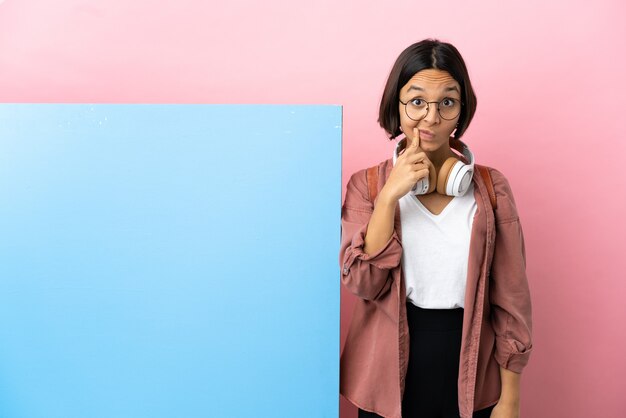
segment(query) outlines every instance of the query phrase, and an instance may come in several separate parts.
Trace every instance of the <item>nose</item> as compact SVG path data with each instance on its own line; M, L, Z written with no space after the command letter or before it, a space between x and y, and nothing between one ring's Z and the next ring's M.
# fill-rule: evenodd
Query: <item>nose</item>
M433 124L437 122L439 122L439 118L438 105L435 103L429 103L428 105L427 112L423 119L421 119L425 121L429 124Z

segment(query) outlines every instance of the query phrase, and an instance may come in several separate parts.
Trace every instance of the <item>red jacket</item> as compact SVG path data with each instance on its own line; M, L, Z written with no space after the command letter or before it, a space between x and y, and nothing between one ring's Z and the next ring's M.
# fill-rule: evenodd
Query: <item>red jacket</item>
M494 215L485 182L476 170L473 179L477 207L471 232L458 384L459 411L462 418L471 418L473 412L497 403L501 393L500 366L518 373L527 365L532 348L531 298L525 270L526 265L523 233L513 195L507 179L497 169L489 168L497 198L497 208ZM340 252L341 278L343 285L358 297L340 361L340 393L358 407L388 418L401 418L401 407L409 354L409 333L406 312L406 292L401 266L402 245L399 205L396 206L393 234L383 248L368 256L363 251L364 239L374 206L369 200L365 168L351 175L342 209L342 228ZM379 192L386 181L393 167L392 158L379 163Z

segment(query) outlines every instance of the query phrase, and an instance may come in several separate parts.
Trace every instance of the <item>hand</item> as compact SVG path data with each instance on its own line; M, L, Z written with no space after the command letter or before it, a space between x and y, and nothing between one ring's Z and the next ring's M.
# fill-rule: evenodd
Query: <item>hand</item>
M384 194L396 201L409 192L421 178L428 177L432 179L432 175L435 171L434 166L420 147L420 140L419 131L416 126L413 131L414 135L410 145L408 143L403 152L399 155L387 181L380 194ZM433 189L435 186L432 181L429 186L429 190Z
M505 402L499 401L493 409L491 413L490 418L520 418L520 407L518 402Z

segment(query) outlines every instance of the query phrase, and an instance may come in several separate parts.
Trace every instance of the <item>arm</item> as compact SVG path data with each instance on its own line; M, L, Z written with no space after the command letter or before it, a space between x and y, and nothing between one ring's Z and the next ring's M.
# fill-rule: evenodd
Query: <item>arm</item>
M402 248L399 238L394 228L395 206L398 202L387 198L385 193L381 190L373 206L369 200L365 170L360 170L352 175L348 183L345 200L342 208L341 231L341 242L339 259L341 267L341 281L352 293L366 300L374 300L382 296L390 289L392 281L390 274L390 270L398 266L401 260Z
M502 396L508 396L517 392L519 397L519 377L513 376L510 372L521 374L529 359L532 349L532 309L529 286L526 275L526 258L523 232L510 186L506 178L498 170L491 169L498 205L496 216L496 234L494 254L491 267L489 296L491 307L491 321L496 337L496 348L494 356L501 368L502 384Z
M520 392L521 374L511 371L500 366L500 373L502 385L499 403L504 403L508 404L514 408L519 408L520 402Z
M386 244L394 233L394 225L395 211L398 201L391 198L385 193L384 187L380 194L376 199L374 210L369 221L365 239L365 244L363 251L367 254L375 254L385 247Z

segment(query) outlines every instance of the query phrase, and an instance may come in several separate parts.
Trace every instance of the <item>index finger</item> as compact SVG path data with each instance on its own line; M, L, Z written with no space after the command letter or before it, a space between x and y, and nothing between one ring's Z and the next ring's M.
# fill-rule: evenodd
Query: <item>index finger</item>
M417 127L416 127L413 129L414 137L411 145L416 148L419 148L420 144L420 136L419 131Z

